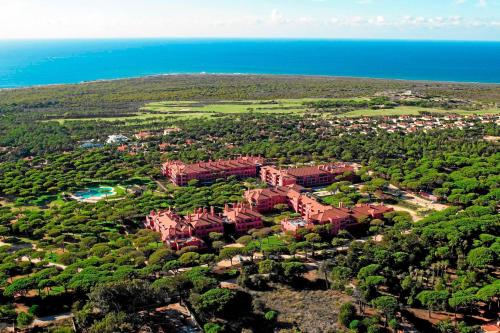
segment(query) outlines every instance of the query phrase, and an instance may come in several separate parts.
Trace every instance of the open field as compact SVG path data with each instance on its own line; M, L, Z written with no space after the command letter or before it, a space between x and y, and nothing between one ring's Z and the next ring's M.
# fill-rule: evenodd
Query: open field
M304 103L308 101L319 101L325 99L319 98L317 99L306 98L302 99L253 100L241 101L224 101L212 102L190 101L166 101L149 103L140 108L136 113L131 113L126 116L110 117L95 117L72 119L65 118L55 119L62 124L65 121L88 120L101 121L139 121L146 122L156 120L179 120L205 117L203 118L220 117L245 113L288 114L301 115L310 110ZM500 109L494 108L474 111L460 110L455 109L451 110L406 106L400 106L390 109L364 109L356 110L333 116L340 117L364 117L410 115L418 115L423 112L446 114L500 114ZM352 98L349 100L358 100L362 98ZM329 116L329 113L324 113L323 116Z
M152 111L164 113L182 113L186 112L209 113L244 113L248 112L263 113L299 113L305 111L306 107L302 104L310 99L284 99L280 100L259 101L257 100L239 101L223 101L214 103L192 102L162 102L150 103L140 109L143 111Z
M463 115L468 114L500 114L500 108L494 108L481 110L477 110L473 111L453 109L454 110L449 110L434 108L413 107L409 106L399 106L392 109L365 109L357 110L338 115L340 117L359 117L364 116L368 117L379 116L388 116L411 115L418 115L423 112L437 113L444 114L459 114Z
M119 117L95 117L72 119L65 118L56 120L61 123L65 121L86 120L111 121L122 121L126 120L147 121L157 119L168 120L166 119L179 120L193 118L220 116L225 116L244 113L293 114L303 114L308 108L302 104L307 101L320 100L318 99L283 99L281 100L259 100L204 102L196 101L171 101L155 102L149 103L140 108L138 112Z

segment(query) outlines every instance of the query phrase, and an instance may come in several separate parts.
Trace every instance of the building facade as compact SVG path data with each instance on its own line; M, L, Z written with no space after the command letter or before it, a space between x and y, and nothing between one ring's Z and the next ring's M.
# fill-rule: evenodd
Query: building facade
M179 186L184 186L191 180L195 179L204 183L212 182L220 178L225 179L230 176L234 176L241 178L257 177L259 173L260 167L264 164L264 159L260 157L250 156L246 156L235 159L193 163L194 164L187 164L181 161L168 161L162 165L162 174L168 178L173 183Z
M209 209L203 208L197 208L191 213L185 216L181 216L170 209L156 212L152 211L145 219L144 226L161 234L161 241L176 251L186 246L195 246L201 248L205 246L203 239L207 239L212 232L221 233L225 233L225 225L233 225L235 233L243 233L251 229L263 228L263 224L262 215L252 207L245 203L238 203L231 206L226 205L222 214L215 213L213 206Z
M210 232L215 232L224 233L224 222L223 218L220 214L216 214L213 208L209 209L195 209L194 212L183 217L177 214L170 209L157 212L153 211L145 218L145 227L160 233L162 241L173 249L178 250L186 246L204 247L205 245L202 239L208 237Z
M382 205L363 204L348 208L340 204L338 208L318 202L310 193L305 193L302 187L295 185L290 186L282 186L274 188L248 190L244 195L250 206L260 212L267 212L272 210L276 204L286 204L297 213L300 214L300 218L286 219L281 222L283 232L291 232L295 233L299 230L305 228L311 229L315 226L320 225L331 225L330 232L335 235L340 230L364 221L367 219L383 218L384 214L394 210L381 204Z
M230 208L229 205L225 205L223 215L226 219L226 223L234 224L236 233L243 233L249 230L263 227L263 218L261 214L252 206L248 204L244 203L237 203Z
M353 166L343 163L333 163L324 165L300 167L296 168L281 169L274 166L266 166L261 168L260 173L261 180L272 186L286 186L296 184L305 187L312 187L329 185L336 181L338 177L353 174L355 170Z

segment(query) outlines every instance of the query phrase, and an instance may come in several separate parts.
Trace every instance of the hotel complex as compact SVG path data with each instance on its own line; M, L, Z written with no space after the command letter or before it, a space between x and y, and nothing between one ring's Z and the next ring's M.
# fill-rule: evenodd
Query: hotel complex
M263 214L273 211L280 204L287 206L300 216L281 221L281 231L300 237L300 230L311 230L316 226L327 226L330 233L335 235L338 231L371 219L381 219L385 213L392 212L392 208L381 205L363 204L348 208L340 204L338 208L320 203L306 188L329 185L341 179L355 179L354 166L342 163L335 163L323 165L283 169L272 166L263 166L264 160L260 157L247 156L232 160L225 160L188 164L178 161L169 161L163 165L162 172L175 184L181 186L194 179L204 182L211 182L217 179L231 176L244 177L255 177L260 174L261 179L271 187L247 190L244 194L244 202L224 206L222 213L216 213L214 208L197 208L194 212L182 217L169 209L157 212L153 211L146 217L145 226L161 233L161 240L173 249L178 250L187 246L204 247L210 232L238 234L263 227Z
M383 205L359 204L351 208L345 207L341 204L337 207L322 204L315 199L310 193L304 192L298 185L271 188L250 190L245 193L245 199L258 211L262 213L272 211L277 204L286 204L297 213L300 214L300 218L290 219L286 219L281 222L283 232L290 232L296 235L298 230L303 229L311 229L315 226L320 225L331 225L330 232L335 235L340 230L372 218L380 219L385 214L394 210Z

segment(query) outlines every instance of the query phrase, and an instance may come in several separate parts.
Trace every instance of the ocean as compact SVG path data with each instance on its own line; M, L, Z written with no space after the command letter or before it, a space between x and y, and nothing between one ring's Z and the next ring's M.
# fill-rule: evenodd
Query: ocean
M0 88L7 88L113 79L163 74L198 73L263 74L317 75L440 81L500 83L500 42L415 41L353 40L286 40L218 39L116 39L112 40L62 40L0 41Z

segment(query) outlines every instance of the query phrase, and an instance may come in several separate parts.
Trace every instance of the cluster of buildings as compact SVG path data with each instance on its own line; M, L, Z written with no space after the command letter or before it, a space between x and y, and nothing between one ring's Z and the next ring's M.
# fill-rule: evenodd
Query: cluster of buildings
M298 218L286 219L281 222L282 231L298 236L299 229L309 230L318 225L329 225L331 234L335 234L340 230L361 222L368 218L383 218L384 214L394 209L385 206L364 204L349 208L342 205L335 207L319 203L304 187L326 186L340 179L354 177L355 166L339 163L283 169L272 166L263 166L265 160L260 157L246 156L230 160L222 160L187 164L180 161L168 161L162 167L163 174L176 185L182 186L195 179L202 182L210 182L220 178L226 178L230 176L245 177L255 177L259 174L261 179L271 187L248 190L244 194L244 202L225 206L222 213L216 213L212 206L209 210L200 208L185 216L181 216L170 209L157 212L153 211L146 217L145 226L160 233L162 241L175 250L188 246L204 247L205 241L211 232L240 234L263 227L263 214L275 210L277 205L282 204L287 206L298 214Z
M329 125L335 129L340 129L348 133L353 132L358 132L363 134L367 134L373 132L387 132L392 133L396 132L407 133L413 133L419 131L428 131L438 129L465 129L474 127L478 123L495 123L500 126L500 115L463 115L451 114L449 115L411 115L376 117L346 118L337 118L329 120Z
M170 209L157 212L153 211L146 217L145 226L161 234L161 240L173 249L178 250L187 246L195 246L201 248L205 246L204 240L208 238L209 234L213 232L219 233L232 232L240 234L252 229L263 228L262 215L250 206L242 203L238 203L231 206L225 205L223 213L216 213L212 206L209 210L205 208L194 209L194 212L185 216L180 216Z
M179 215L170 209L159 211L153 211L146 217L145 226L161 234L161 240L175 251L187 246L205 247L205 241L211 232L239 234L243 234L252 229L258 229L263 227L263 214L273 211L278 204L285 204L301 216L294 218L288 218L281 221L281 227L283 232L298 236L301 229L310 230L319 225L323 226L328 225L331 233L335 235L338 231L357 224L369 219L383 219L385 213L393 211L393 209L384 205L362 204L351 207L345 207L341 204L337 207L323 204L319 202L301 186L295 185L273 187L261 189L254 189L246 191L244 195L245 202L235 204L230 206L226 204L222 213L216 213L213 207L209 209L203 208L195 209L193 213L183 216Z
M282 230L297 235L298 231L302 229L311 229L315 226L320 225L330 225L330 232L335 235L338 231L361 222L367 219L382 219L384 214L393 211L392 208L382 205L363 204L352 207L344 207L341 203L338 208L318 202L310 193L305 192L301 186L293 185L269 188L249 190L244 195L247 202L259 212L264 213L273 210L276 205L280 204L284 204L288 206L301 216L300 217L291 219L286 219L281 222Z
M162 165L162 174L168 178L171 182L179 186L184 186L191 180L197 180L203 183L209 183L221 178L225 179L230 176L235 176L239 178L258 177L264 182L271 186L285 186L295 184L306 187L312 187L328 185L336 181L339 177L344 179L353 177L355 169L353 166L343 163L334 163L315 166L308 166L284 169L273 166L264 166L265 160L261 157L249 156L245 156L235 159L204 162L200 162L189 164L179 161L168 161Z

